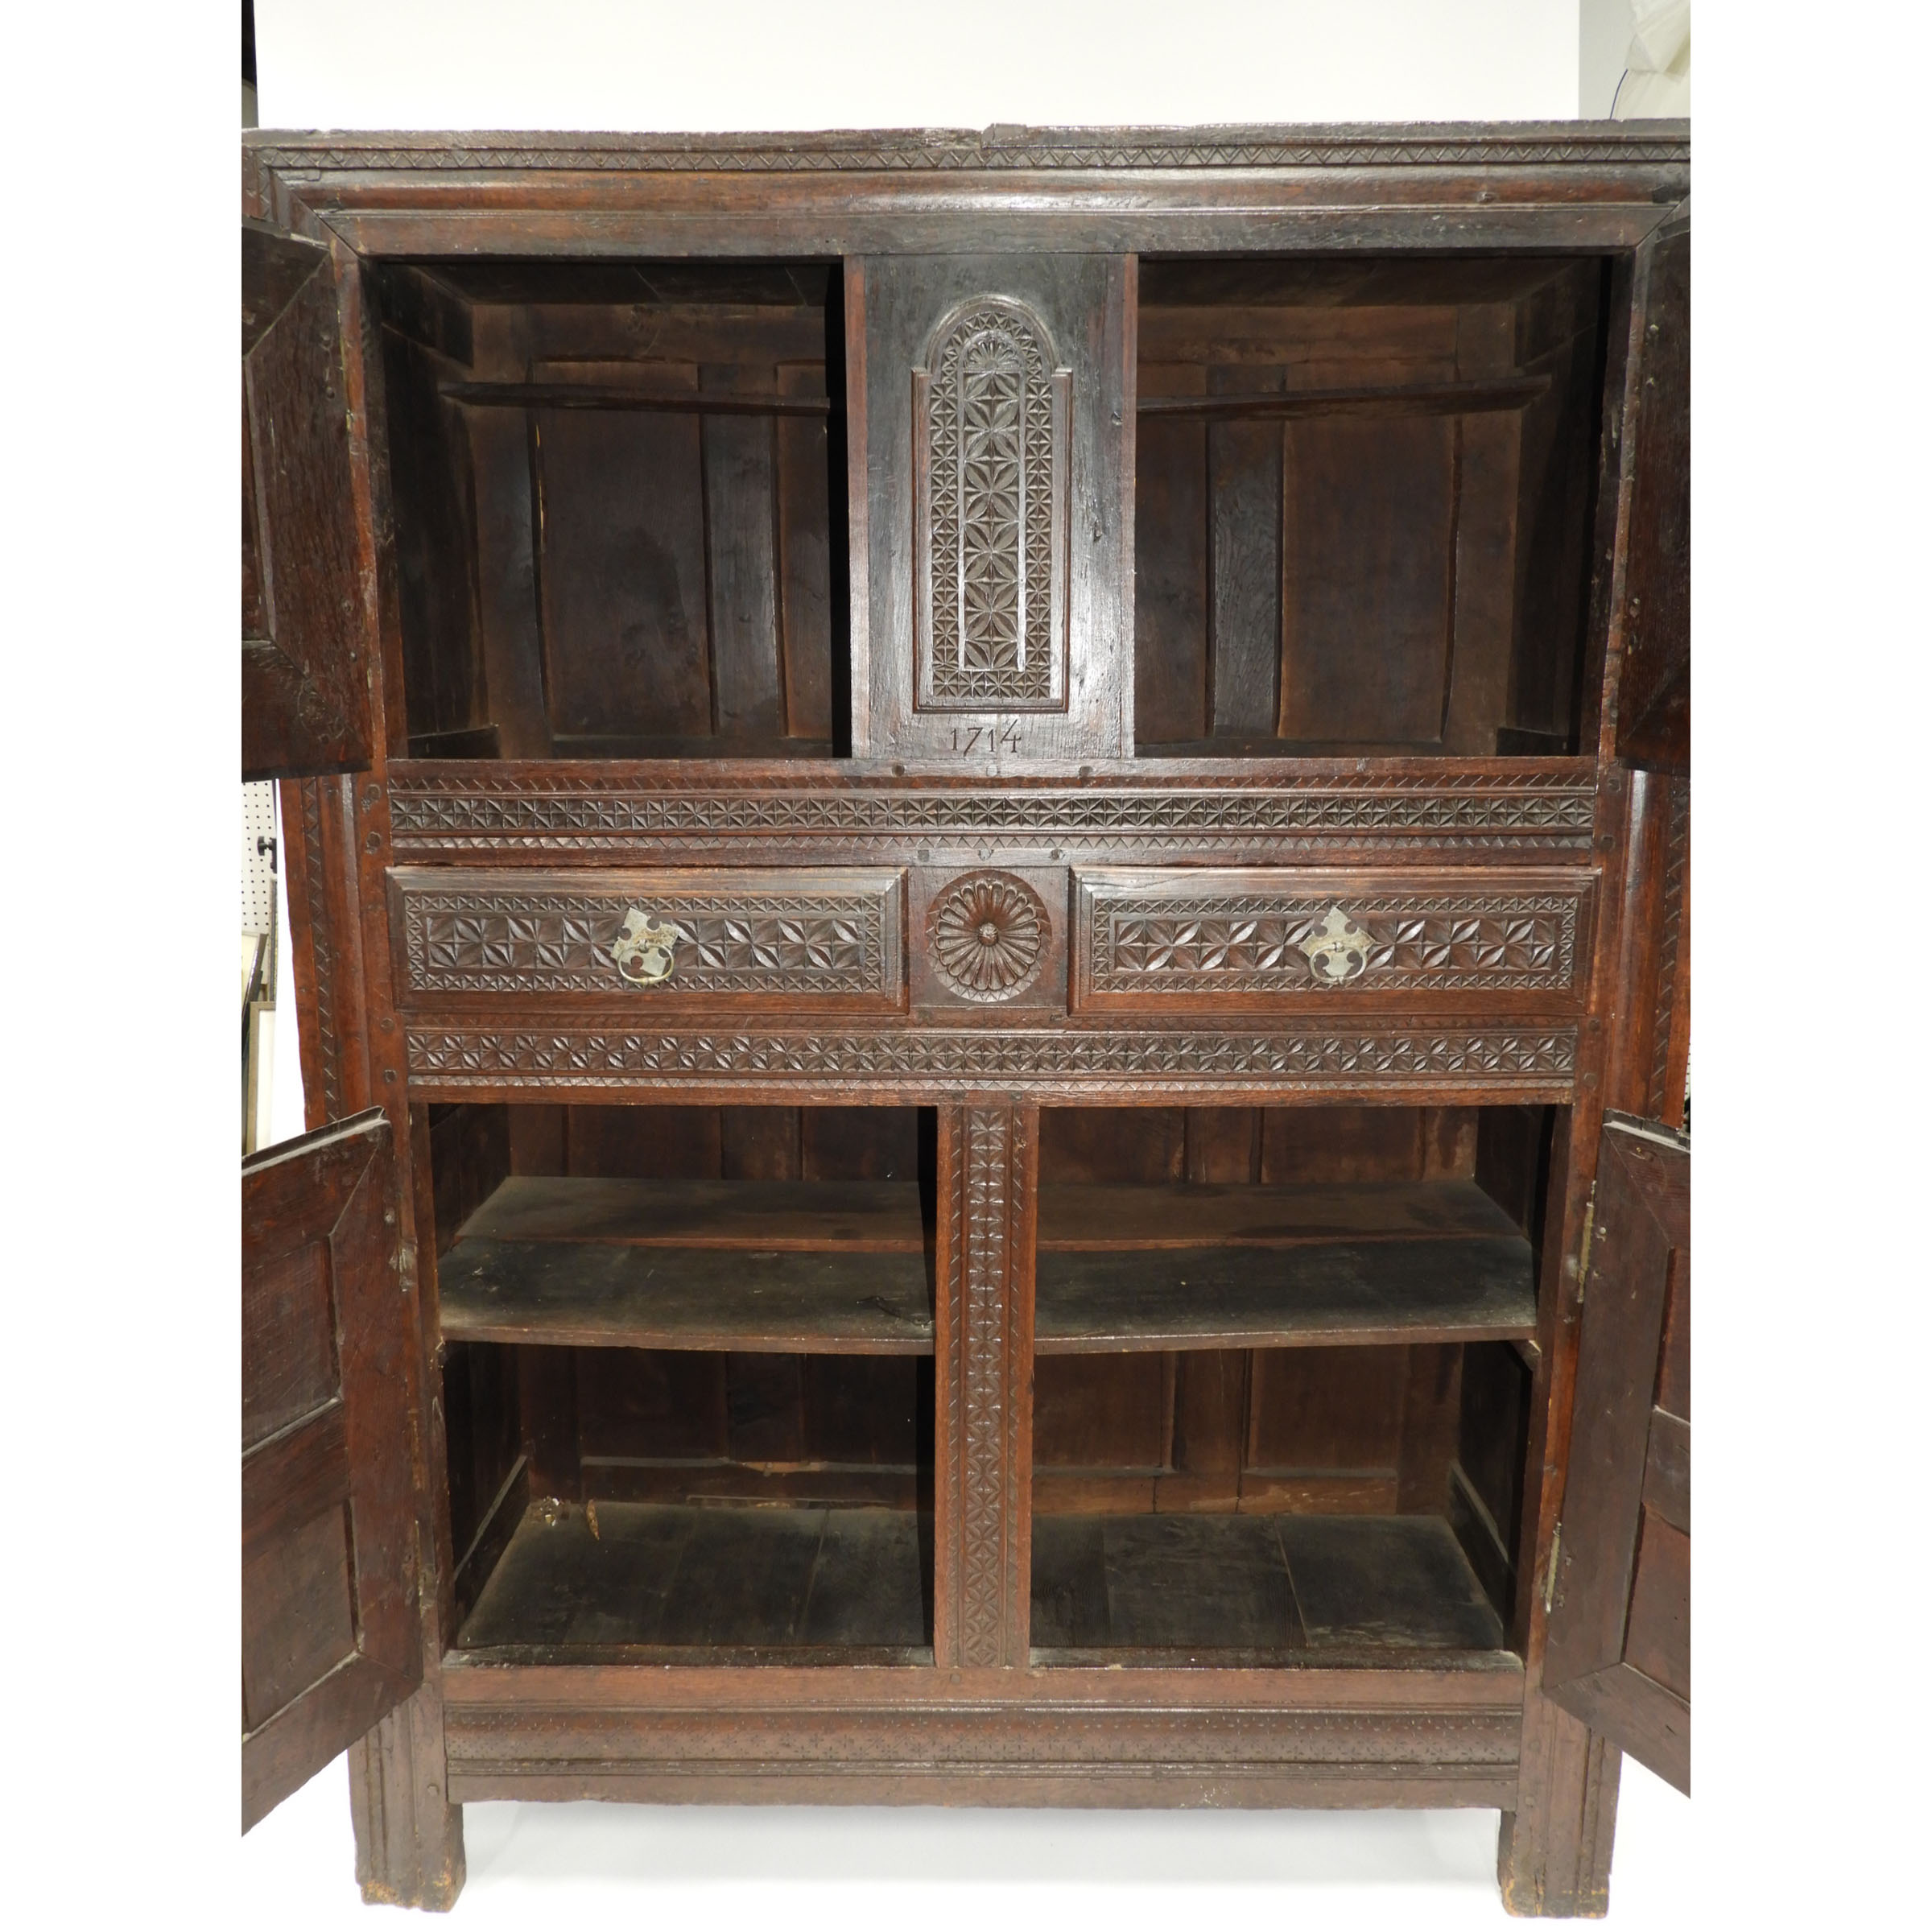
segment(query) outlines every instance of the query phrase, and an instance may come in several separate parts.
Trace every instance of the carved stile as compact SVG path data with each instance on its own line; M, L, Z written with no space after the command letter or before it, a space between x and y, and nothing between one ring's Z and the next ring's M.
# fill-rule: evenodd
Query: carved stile
M1037 1111L971 1104L941 1111L939 1132L939 1306L937 1342L940 1384L935 1537L935 1642L937 1662L977 1669L1025 1665L1028 1656L1033 1276L1031 1224L1037 1167Z

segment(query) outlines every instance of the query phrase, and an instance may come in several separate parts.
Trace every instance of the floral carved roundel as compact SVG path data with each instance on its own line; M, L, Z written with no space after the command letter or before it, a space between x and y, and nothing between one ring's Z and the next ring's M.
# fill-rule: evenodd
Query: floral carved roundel
M1042 901L1022 880L1005 873L985 873L964 877L947 888L933 903L927 923L931 959L939 976L952 990L970 1001L991 1003L1012 998L1025 989L1038 974L1045 956L1050 922Z

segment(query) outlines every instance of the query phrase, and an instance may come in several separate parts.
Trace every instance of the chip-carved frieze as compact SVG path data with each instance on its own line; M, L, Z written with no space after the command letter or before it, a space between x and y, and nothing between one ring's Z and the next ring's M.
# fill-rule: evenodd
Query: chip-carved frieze
M1363 970L1347 982L1352 989L1488 990L1515 993L1571 989L1577 985L1579 901L1577 895L1381 896L1242 894L1213 897L1184 894L1155 898L1097 890L1092 902L1086 985L1094 993L1117 994L1327 991L1329 985L1315 960L1325 921L1339 908L1364 936Z
M623 789L609 782L467 775L400 778L390 788L394 836L401 852L465 844L551 851L621 850L635 841L809 843L856 850L929 839L989 846L1006 842L1078 847L1115 841L1182 845L1206 852L1328 840L1435 837L1479 848L1587 852L1596 805L1591 782L1463 775L1446 779L1298 779L1278 789L1091 787L985 793L891 787L788 788L708 792Z
M850 1088L901 1083L928 1090L969 1091L993 1084L1052 1084L1107 1091L1144 1091L1149 1084L1283 1087L1567 1084L1575 1070L1575 1027L1397 1027L1196 1030L919 1029L876 1032L412 1027L407 1038L411 1075L433 1085L613 1086L644 1080L657 1083L803 1082Z
M897 960L890 956L887 895L873 890L844 894L675 893L637 900L613 896L461 889L446 891L410 890L404 897L404 943L412 992L448 994L624 992L630 985L616 956L630 906L648 902L675 926L679 936L673 975L663 983L673 992L833 993L893 997L898 988Z

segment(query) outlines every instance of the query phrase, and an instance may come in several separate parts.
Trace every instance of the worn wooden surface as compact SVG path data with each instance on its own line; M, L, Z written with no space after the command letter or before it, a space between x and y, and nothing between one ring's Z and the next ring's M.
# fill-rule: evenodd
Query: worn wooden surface
M254 1156L242 1168L242 1820L245 1831L411 1694L422 1677L405 1352L414 1312L401 1273L397 1166L388 1120L365 1114Z
M578 1507L531 1505L456 1640L463 1649L589 1662L600 1653L689 1652L857 1651L884 1653L878 1660L906 1663L930 1643L930 1531L912 1512L880 1509L683 1507L605 1500Z
M500 1105L523 1177L813 1179L811 1100L894 1113L944 1101L928 1170L937 1203L938 1360L452 1344L422 1389L421 1542L436 1573L424 1691L372 1734L356 1762L359 1860L369 1895L446 1904L460 1880L460 1800L513 1795L1091 1802L1470 1802L1505 1812L1499 1871L1513 1910L1601 1910L1614 1813L1616 1751L1543 1695L1542 1596L1568 1459L1583 1199L1605 1100L1682 1080L1685 919L1681 799L1660 793L1654 848L1614 757L1646 700L1657 557L1666 620L1683 574L1667 513L1679 484L1678 402L1643 332L1689 172L1682 128L1539 128L803 136L774 146L684 137L252 136L245 149L248 212L328 238L340 264L352 520L382 633L369 778L320 791L297 961L334 1089L390 1105L477 1107L441 1131L460 1171L430 1193L431 1128L410 1150L419 1224L488 1196ZM828 1022L778 986L664 1027L509 974L500 1017L449 1002L403 1025L385 872L397 863L478 870L927 869L935 884L986 869L1335 867L1390 875L1552 870L1595 905L1561 1013L1501 986L1282 1022L1207 1002L1170 1020L1068 1018L1030 982L1024 1011ZM1505 1340L1042 1357L1031 1347L1034 1162L1050 1183L1475 1182L1538 1251L1535 1335ZM1072 258L1108 266L1107 296L1046 318L1073 344L1068 557L1119 613L1112 634L1073 611L1069 704L1113 694L1117 749L1051 745L995 712L985 739L827 761L847 727L910 702L914 630L873 563L912 553L913 476L879 473L874 449L911 398L911 308L993 294L1031 299ZM665 1484L799 1507L865 1499L916 1521L931 1470L935 1668L583 1674L567 1666L444 1666L459 1563L477 1587L527 1501L614 1490L682 1503ZM1513 1646L1476 1669L1037 1670L1026 1662L1029 1505L1079 1509L1097 1509L1333 1522L1444 1525ZM1651 1584L1673 1573L1678 1443L1657 1436ZM1075 1129L1040 1101L1123 1102L1135 1126ZM1160 320L1206 312L1225 341L1197 357ZM425 1364L442 1337L430 1259L449 1229L423 1241ZM1633 846L1655 852L1662 890L1629 885ZM995 1152L971 1179L973 1115ZM1668 1673L1667 1620L1643 1653Z
M1041 1257L1037 1270L1036 1338L1041 1354L1139 1348L1271 1347L1293 1344L1459 1341L1533 1333L1536 1319L1530 1249L1520 1236L1447 1241L1306 1242L1279 1249L1199 1248L1092 1253L1070 1250Z
M514 1242L465 1238L440 1263L444 1331L451 1339L526 1344L848 1354L922 1354L932 1349L931 1302L923 1256L538 1241Z
M1428 1518L1242 1515L1039 1517L1034 1525L1032 1641L1036 1651L1180 1651L1207 1662L1212 1653L1374 1652L1381 1649L1502 1649L1503 1628L1444 1523Z
M1690 1160L1687 1138L1616 1115L1605 1119L1578 1372L1577 1417L1544 1668L1550 1696L1686 1792L1690 1790Z
M243 778L299 777L367 768L373 744L368 675L374 627L374 562L354 500L352 443L366 434L344 401L338 266L325 247L249 221L242 225L242 704Z

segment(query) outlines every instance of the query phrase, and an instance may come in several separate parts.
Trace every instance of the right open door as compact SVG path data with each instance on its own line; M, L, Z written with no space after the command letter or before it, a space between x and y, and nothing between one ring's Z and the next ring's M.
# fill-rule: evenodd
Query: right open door
M1607 1113L1600 1147L1587 1264L1569 1476L1559 1527L1543 1681L1546 1695L1687 1794L1690 1783L1690 1139L1655 1122Z

